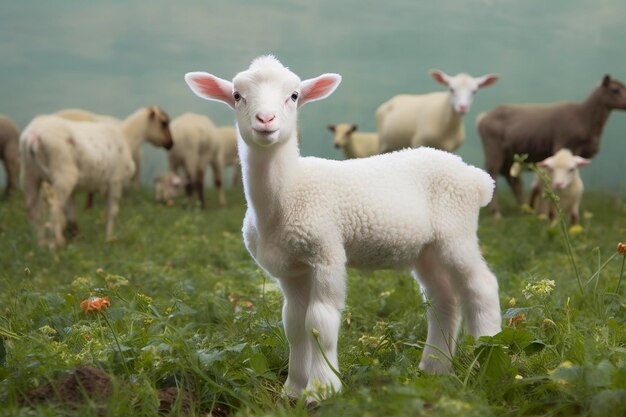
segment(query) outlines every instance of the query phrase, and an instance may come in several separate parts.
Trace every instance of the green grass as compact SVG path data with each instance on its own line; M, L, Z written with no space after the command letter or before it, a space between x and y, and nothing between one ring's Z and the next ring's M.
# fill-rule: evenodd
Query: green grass
M80 238L73 240L65 250L54 252L37 247L26 218L22 195L0 204L0 415L32 416L155 415L158 407L156 389L175 385L195 396L193 415L268 416L306 416L313 412L302 402L292 404L278 395L286 377L288 352L280 320L281 296L275 284L258 269L243 247L240 231L245 208L240 189L229 192L230 208L220 209L213 198L204 212L178 202L174 207L156 206L147 192L125 196L116 228L118 239L107 244L104 240L104 202L100 199L92 212L79 211ZM370 273L349 270L349 292L339 343L341 377L345 383L344 392L319 404L314 416L559 416L564 415L620 416L626 414L626 283L615 293L625 257L616 253L616 243L626 240L626 203L623 197L587 194L583 202L584 233L570 235L570 257L561 230L512 206L507 191L501 195L505 218L498 222L483 212L479 232L484 255L499 280L504 332L494 337L474 340L462 334L453 376L424 376L417 368L426 334L426 318L418 287L407 272L382 271ZM106 372L113 381L114 395L104 408L89 400L76 406L51 401L32 408L18 405L24 394L85 364L93 364ZM108 296L112 305L104 314L83 313L79 303L90 296ZM548 295L528 286L543 280L553 280L556 288ZM171 415L181 414L176 406Z

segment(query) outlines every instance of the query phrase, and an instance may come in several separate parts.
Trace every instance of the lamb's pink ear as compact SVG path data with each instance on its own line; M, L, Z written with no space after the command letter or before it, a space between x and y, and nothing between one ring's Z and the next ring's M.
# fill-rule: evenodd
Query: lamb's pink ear
M588 159L578 156L574 156L574 160L576 164L577 167L580 167L588 165L591 161L592 160Z
M222 102L234 109L235 101L232 94L233 92L233 86L232 82L217 77L205 72L190 72L185 75L185 80L188 85L195 94L200 97L209 100Z
M433 79L439 83L443 85L448 86L449 84L449 76L440 70L434 69L429 71Z
M302 81L300 95L298 101L298 108L308 102L324 99L334 92L340 83L342 78L339 74L327 73L314 78Z
M493 84L499 79L499 75L495 74L488 74L483 76L475 78L478 84L478 87L481 88L489 86Z
M536 165L541 168L550 168L553 166L553 162L554 158L553 157L549 157L537 163Z

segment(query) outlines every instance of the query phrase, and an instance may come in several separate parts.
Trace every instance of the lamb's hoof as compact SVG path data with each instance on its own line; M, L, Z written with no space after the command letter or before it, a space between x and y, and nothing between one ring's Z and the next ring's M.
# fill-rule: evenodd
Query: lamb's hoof
M452 373L452 366L449 360L445 358L442 358L437 355L429 354L427 358L424 359L420 362L419 369L429 374L436 375L444 375Z
M113 243L117 241L117 237L113 235L111 236L107 236L106 239L106 243Z
M340 392L342 387L341 382L337 376L333 374L330 381L326 383L322 383L317 380L310 382L305 390L306 400L308 405L315 403L315 404L329 398L334 395Z
M291 383L288 379L283 386L281 392L281 396L285 398L296 400L302 396L304 389L296 384Z

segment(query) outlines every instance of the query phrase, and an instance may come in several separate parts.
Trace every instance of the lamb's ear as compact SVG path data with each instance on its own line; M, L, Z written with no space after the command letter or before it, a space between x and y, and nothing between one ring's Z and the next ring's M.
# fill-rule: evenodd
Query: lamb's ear
M588 165L591 161L592 160L588 159L578 156L574 156L574 160L576 164L577 167L580 167Z
M342 78L339 74L327 73L314 78L302 81L301 84L301 90L298 102L298 108L308 102L324 99L334 92L340 83Z
M327 129L334 133L336 128L335 125L327 125Z
M536 165L541 168L551 168L553 165L554 158L553 157L549 157L537 163Z
M489 86L493 84L499 79L499 75L495 74L488 74L483 76L475 78L478 84L478 87L481 88Z
M450 78L447 74L442 71L435 69L433 69L429 71L431 75L434 80L443 85L448 86L449 84L449 78Z
M608 74L607 74L603 77L602 84L604 87L608 87L610 85L611 81L611 76Z
M232 82L217 77L205 72L190 72L185 75L185 81L194 93L201 98L209 100L222 102L234 109L235 103L233 95L233 86Z

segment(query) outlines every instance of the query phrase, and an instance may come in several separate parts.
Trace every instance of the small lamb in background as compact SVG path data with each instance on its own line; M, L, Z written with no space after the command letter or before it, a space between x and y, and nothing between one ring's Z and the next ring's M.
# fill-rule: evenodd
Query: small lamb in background
M335 148L343 150L345 159L364 158L378 154L379 146L378 134L370 132L357 132L357 124L352 124L342 123L335 125L328 125L328 129L335 134L334 139L334 144Z
M493 84L499 79L498 75L490 74L475 78L467 74L461 73L454 76L450 76L439 70L431 70L431 76L439 83L448 87L449 92L436 92L419 95L398 95L379 106L376 112L377 127L380 143L380 153L388 152L405 148L415 148L421 146L428 146L451 152L461 146L465 139L464 116L469 110L479 88L487 87Z
M12 192L16 191L18 187L19 169L19 137L20 133L18 128L12 120L4 115L0 115L0 160L3 162L6 175L6 179L5 196L9 196Z
M569 149L561 149L552 156L536 164L540 168L546 170L551 179L551 187L554 192L559 198L559 205L562 210L568 217L571 225L578 224L579 218L579 208L584 188L578 169L590 163L592 160L573 155ZM541 197L543 182L541 177L536 174L532 189L529 203L531 207L535 207L537 213L546 214L551 221L555 218L556 210L553 203L545 198Z
M469 334L475 337L499 333L501 322L497 280L481 256L477 235L479 209L491 200L494 184L488 173L466 164L456 155L426 147L359 159L340 161L300 156L297 134L298 108L309 102L324 99L336 89L342 78L337 74L325 74L303 81L272 56L260 56L231 82L203 72L188 73L184 78L194 93L205 99L223 102L235 110L240 137L238 145L247 210L243 226L244 243L257 264L278 281L285 297L282 317L290 348L288 377L284 387L284 394L300 397L306 389L313 401L318 390L324 396L341 390L341 382L333 370L338 368L337 342L346 295L346 270L347 266L371 269L411 269L432 304L428 309L428 333L419 368L431 373L448 373L452 368L450 357L454 352L462 311Z
M175 173L168 170L167 172L155 178L155 199L157 203L165 203L181 195L183 188L188 184L188 179L179 176Z

